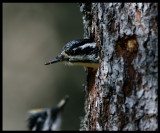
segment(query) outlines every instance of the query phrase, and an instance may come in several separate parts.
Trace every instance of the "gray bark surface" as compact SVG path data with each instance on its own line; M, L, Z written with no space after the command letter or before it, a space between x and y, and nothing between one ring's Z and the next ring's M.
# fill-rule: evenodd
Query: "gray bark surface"
M85 102L85 115L82 121L80 130L100 130L115 131L120 130L124 131L128 130L133 131L137 130L144 131L153 131L158 130L158 4L156 3L84 3L80 5L80 10L83 14L84 34L84 38L94 38L99 48L99 57L100 55L99 67L97 70L91 69L87 69L86 101Z

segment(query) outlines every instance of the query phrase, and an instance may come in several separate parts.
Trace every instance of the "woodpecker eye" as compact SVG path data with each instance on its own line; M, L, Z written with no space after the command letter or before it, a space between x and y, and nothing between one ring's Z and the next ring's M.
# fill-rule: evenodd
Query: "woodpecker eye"
M75 49L80 48L80 47L86 45L84 44L95 42L93 40L87 39L76 39L78 40L74 40L72 41L67 43L63 48L64 51L65 49L65 51L68 55L71 54L69 55L73 55L77 52L76 51Z
M86 67L98 67L99 61L99 49L95 41L91 39L78 39L69 42L64 46L60 54L56 57L58 60L58 61L54 59L52 61L45 63L45 65L54 64L52 63L61 62L65 62L67 64L73 64L73 61L75 65L81 65ZM84 62L82 63L80 62ZM85 65L84 63L85 62ZM86 65L87 63L87 66Z
M64 52L68 55L74 55L75 52L76 51L71 49Z
M52 121L55 121L56 118L58 113L59 113L59 109L57 108L55 108L51 110L51 115Z

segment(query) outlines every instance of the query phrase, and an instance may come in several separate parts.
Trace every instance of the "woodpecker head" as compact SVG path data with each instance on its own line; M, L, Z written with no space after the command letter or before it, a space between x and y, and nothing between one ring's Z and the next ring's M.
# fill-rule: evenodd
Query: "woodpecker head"
M66 62L67 64L74 65L80 65L88 67L98 67L99 59L98 52L98 48L96 44L93 40L89 39L77 39L79 40L74 40L69 42L63 47L62 51L57 57L50 61L45 63L45 65L54 64L52 63L61 62Z
M29 130L36 131L51 131L60 130L61 122L61 112L64 106L68 100L69 96L67 94L59 103L55 108L38 109L34 109L29 111L30 115L28 118L28 126Z

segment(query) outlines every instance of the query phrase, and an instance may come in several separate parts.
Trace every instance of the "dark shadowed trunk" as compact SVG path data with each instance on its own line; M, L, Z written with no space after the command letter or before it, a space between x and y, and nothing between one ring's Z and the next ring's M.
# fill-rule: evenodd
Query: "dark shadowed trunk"
M87 74L86 99L85 106L85 115L82 121L80 130L106 130L110 131L117 130L158 130L158 54L158 3L85 3L80 5L80 9L83 14L84 32L84 38L94 38L99 48L99 54L100 58L99 63L99 69L90 69L92 68L86 70Z

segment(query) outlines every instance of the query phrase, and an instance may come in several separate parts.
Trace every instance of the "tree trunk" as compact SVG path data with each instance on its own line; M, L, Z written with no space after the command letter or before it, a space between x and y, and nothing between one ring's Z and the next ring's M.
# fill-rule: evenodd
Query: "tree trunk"
M138 130L142 131L153 130L158 130L158 58L158 3L84 3L80 5L80 9L83 14L84 32L84 38L94 38L99 48L99 54L100 58L99 63L99 69L94 69L88 68L87 71L86 99L85 104L85 115L82 121L80 130L104 130L111 131L124 130L122 131L131 130Z

